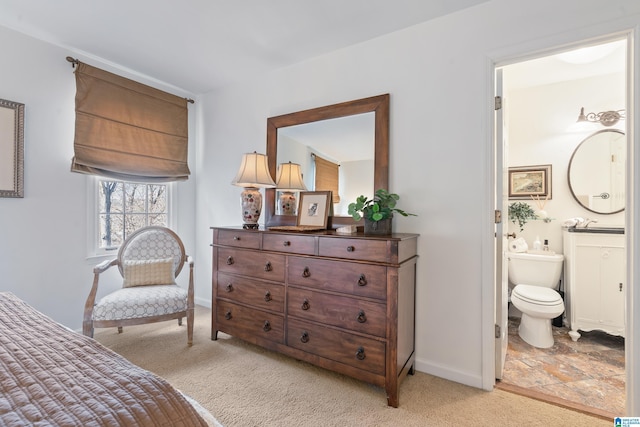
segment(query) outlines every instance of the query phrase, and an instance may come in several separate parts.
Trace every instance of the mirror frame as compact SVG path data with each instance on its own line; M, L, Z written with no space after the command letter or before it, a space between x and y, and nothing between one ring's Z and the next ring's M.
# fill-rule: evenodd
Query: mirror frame
M377 96L350 101L268 118L267 123L267 153L269 169L272 176L276 177L277 161L277 137L279 128L353 115L370 112L375 112L374 191L381 188L388 189L389 153L389 93ZM265 189L265 226L295 225L297 216L285 215L276 215L275 197L277 189ZM332 216L328 228L357 224L351 216Z
M24 198L24 104L7 100L0 99L0 108L4 108L13 111L14 118L9 127L0 129L2 136L0 139L0 152L10 151L14 155L5 157L0 157L0 168L12 171L11 176L11 184L5 188L1 188L4 184L0 182L0 197L19 198Z
M580 206L588 211L601 215L611 215L619 213L625 210L624 205L621 209L609 212L601 212L593 210L582 204L577 196L574 191L571 180L571 170L573 161L576 154L579 149L591 138L597 135L608 132L617 133L621 134L626 136L625 132L618 129L602 129L591 134L586 137L577 145L572 154L569 161L567 171L567 180L568 186L572 195L574 199ZM627 193L627 189L625 187L625 194Z

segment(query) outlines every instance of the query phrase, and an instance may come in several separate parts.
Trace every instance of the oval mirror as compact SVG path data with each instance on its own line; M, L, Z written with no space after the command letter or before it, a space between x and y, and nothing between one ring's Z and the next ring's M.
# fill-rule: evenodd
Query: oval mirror
M568 174L568 181L571 193L575 199L581 206L590 211L599 214L611 214L620 212L624 210L626 201L625 193L626 167L626 136L622 131L613 129L605 129L597 132L589 136L580 143L573 153L569 163Z
M353 220L347 213L347 206L362 194L372 197L375 190L381 188L388 188L388 170L389 94L377 96L306 110L269 118L267 122L267 153L270 172L275 178L278 165L290 162L300 165L304 183L308 191L324 190L314 188L314 158L320 157L338 165L339 173L339 193L333 206L332 226L354 224ZM296 216L283 214L277 210L276 189L266 189L265 194L266 226L296 224Z

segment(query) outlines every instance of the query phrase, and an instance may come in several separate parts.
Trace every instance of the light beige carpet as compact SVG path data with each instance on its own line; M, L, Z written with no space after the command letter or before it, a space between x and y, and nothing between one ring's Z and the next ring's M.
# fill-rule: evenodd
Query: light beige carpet
M186 325L179 327L176 321L124 328L122 335L115 329L98 329L95 334L96 339L133 362L165 378L177 388L197 400L226 427L241 426L422 426L611 426L612 422L500 390L488 392L418 372L404 380L400 387L400 408L388 407L383 389L266 350L221 333L217 341L210 341L210 309L198 306L196 312L194 343L190 349L186 344Z

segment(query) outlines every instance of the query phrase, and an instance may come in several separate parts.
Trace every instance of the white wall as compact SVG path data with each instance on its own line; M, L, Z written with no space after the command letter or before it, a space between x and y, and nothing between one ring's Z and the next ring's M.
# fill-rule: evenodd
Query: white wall
M565 219L576 217L595 219L601 224L615 224L624 226L625 212L608 215L596 214L585 209L575 201L569 188L567 173L570 159L577 146L588 136L594 132L606 128L600 125L594 125L592 130L573 132L569 130L571 125L575 123L581 106L586 106L586 112L597 110L596 112L626 108L625 72L525 88L515 89L505 93L506 113L508 126L509 166L522 166L552 164L552 199L546 203L545 210L554 220L548 223L541 221L531 221L526 224L522 233L517 225L509 222L509 232L515 231L519 237L523 237L531 247L536 237L549 240L550 249L563 254L562 230L561 226ZM611 128L624 131L625 121L621 121ZM505 72L505 86L509 85L508 66ZM537 205L530 200L524 200L535 209Z
M417 369L473 386L489 388L493 381L493 282L493 226L491 138L492 128L492 64L555 46L636 27L640 21L640 1L579 0L523 2L495 0L476 7L348 48L239 84L201 96L191 108L191 134L197 142L190 152L190 165L196 176L180 186L178 231L196 262L196 290L199 303L211 301L211 226L240 225L239 188L230 185L243 152L265 151L267 117L390 92L390 190L401 195L401 208L420 216L395 219L395 230L419 233L416 345ZM13 292L53 318L75 329L80 326L83 304L91 283L94 260L86 260L86 177L68 172L72 154L74 78L65 56L73 53L0 28L3 51L0 98L26 103L25 160L25 199L0 199L0 267L3 283L1 289Z
M0 27L0 39L3 60L0 75L0 98L25 104L25 136L24 198L0 198L0 291L10 291L57 321L73 329L81 328L84 304L93 280L92 267L102 259L87 259L87 176L70 172L71 159L73 155L75 78L71 64L65 60L65 56L73 56L86 62L163 89L168 89L123 72L91 59L86 59L71 52ZM195 178L179 185L178 203L179 221L176 229L183 238L186 247L193 255ZM106 274L104 284L113 287L118 275L115 270ZM190 130L195 130L195 115L192 116Z
M515 2L496 0L456 14L429 22L292 66L243 84L226 88L204 95L203 139L199 152L197 208L197 229L239 224L237 190L228 184L242 152L256 150L264 152L267 117L390 92L390 189L401 196L401 208L420 215L416 218L396 217L394 230L420 233L419 246L416 334L417 369L474 386L488 388L492 385L493 307L493 254L486 251L493 242L491 140L493 113L492 64L543 49L633 27L640 22L640 2L562 1ZM199 232L196 249L201 253L209 250L210 233Z

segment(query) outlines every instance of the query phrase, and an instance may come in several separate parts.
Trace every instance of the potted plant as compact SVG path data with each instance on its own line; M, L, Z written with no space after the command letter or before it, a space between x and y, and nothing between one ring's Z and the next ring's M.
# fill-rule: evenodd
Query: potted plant
M391 223L394 212L404 216L416 216L415 214L409 213L395 207L399 199L399 195L389 192L385 189L378 189L375 194L372 200L363 195L359 196L354 203L350 203L348 207L348 213L357 221L364 217L364 228L365 234L391 234Z
M530 220L537 219L537 215L533 208L527 203L521 202L516 202L509 205L508 214L509 218L514 224L517 222L521 232L522 232L526 223Z

